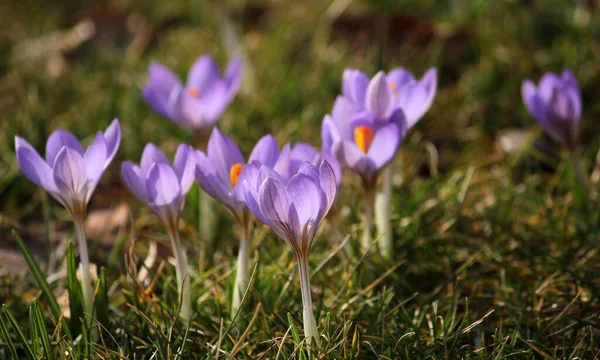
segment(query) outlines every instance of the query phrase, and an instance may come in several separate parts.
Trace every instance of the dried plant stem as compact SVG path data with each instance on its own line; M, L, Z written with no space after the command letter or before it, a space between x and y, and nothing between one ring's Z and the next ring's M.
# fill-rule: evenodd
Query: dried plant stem
M580 157L576 150L569 152L570 161L573 167L574 173L577 181L586 199L589 199L591 188L590 180L588 176L583 168L582 162Z
M87 325L91 328L93 316L94 290L93 290L90 272L90 264L89 259L83 219L74 218L74 222L80 258L80 269L82 278L81 281L84 304L85 308L86 320Z
M187 256L184 249L181 244L178 230L168 231L171 240L173 253L174 253L176 264L176 273L179 296L181 303L180 317L186 321L190 319L192 315L190 288L190 280L189 276Z
M372 234L374 211L374 187L370 186L364 186L365 196L364 200L364 204L363 231L361 241L361 246L363 253L364 253L370 249L372 242Z
M246 223L240 222L240 244L237 261L237 269L232 302L231 315L232 319L235 317L241 305L241 299L248 285L249 279L249 275L250 239L250 226L247 221Z
M297 254L297 258L303 305L303 323L306 340L307 345L312 344L313 338L315 346L320 347L320 338L312 306L312 298L309 267L307 254Z
M382 256L387 259L390 259L392 254L392 245L393 234L390 219L391 207L390 209L392 190L392 167L391 164L383 171L383 182L382 191L377 194L375 200L375 222L380 239L379 242L379 251Z

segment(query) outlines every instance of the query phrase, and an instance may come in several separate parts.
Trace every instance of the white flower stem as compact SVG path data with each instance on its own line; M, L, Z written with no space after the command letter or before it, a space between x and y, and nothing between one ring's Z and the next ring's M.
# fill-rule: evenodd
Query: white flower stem
M87 325L91 328L93 317L94 289L93 290L90 272L90 265L83 220L76 217L74 219L74 223L80 258L80 269L82 278L81 282L83 298L85 310L85 316ZM91 334L94 334L93 330Z
M392 255L392 251L393 243L392 245L393 234L390 220L392 187L392 175L393 173L391 163L383 172L383 182L382 191L377 194L375 200L375 222L380 239L379 242L379 251L382 256L387 259L390 259Z
M301 286L301 290L303 306L303 323L306 340L307 345L312 344L313 339L317 347L320 347L320 338L315 319L312 307L312 298L309 269L308 258L307 254L297 255L299 275Z
M185 320L189 320L192 315L190 287L190 279L188 269L188 263L185 251L180 242L179 232L177 229L173 229L169 234L171 241L176 263L176 273L178 288L178 292L181 303L180 317Z
M573 167L574 173L577 181L587 201L590 195L591 187L590 181L588 176L583 168L583 165L580 157L576 150L569 152L570 161Z
M364 189L365 193L364 204L363 231L361 241L361 247L364 254L370 249L372 242L372 230L373 226L374 206L374 190L372 186L365 186Z
M237 260L237 267L235 283L233 291L231 314L232 319L234 318L240 307L242 297L248 285L249 279L249 274L250 238L250 224L243 220L240 223L240 242Z

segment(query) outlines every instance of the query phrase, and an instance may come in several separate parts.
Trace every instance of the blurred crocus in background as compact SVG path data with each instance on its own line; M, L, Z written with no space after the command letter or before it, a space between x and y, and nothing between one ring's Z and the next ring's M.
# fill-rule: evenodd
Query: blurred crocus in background
M116 118L104 132L98 132L93 143L84 150L78 139L71 133L65 130L56 130L50 136L46 144L46 160L42 159L38 153L27 141L20 137L15 137L16 154L18 163L25 176L34 183L47 191L68 210L74 221L80 259L80 265L82 276L82 292L88 318L87 322L90 326L93 312L93 298L94 294L91 281L89 259L84 229L84 220L88 203L103 173L115 156L121 142L121 130L119 122Z
M235 316L240 306L241 296L247 287L249 279L249 268L250 236L252 231L250 214L244 201L243 186L245 180L256 178L258 167L247 166L243 156L237 145L228 137L221 132L215 127L209 139L207 152L197 151L197 165L195 171L196 180L202 189L225 206L235 219L239 226L239 240L240 244L237 263L237 270L231 310L231 315ZM248 158L248 163L256 162L271 168L275 167L280 155L278 144L272 135L266 135L259 140Z
M590 187L589 179L583 169L578 152L580 132L580 125L582 106L579 86L576 79L570 70L564 69L561 75L549 72L542 76L537 87L531 80L525 80L522 85L522 97L527 109L546 133L557 143L568 151L574 170L577 179L585 193L589 195Z
M336 99L331 114L324 117L322 128L323 150L333 155L343 168L358 174L361 179L365 195L365 208L363 233L361 244L364 251L371 247L372 235L374 197L376 182L382 170L392 161L404 138L407 127L406 119L403 111L395 106L394 100L385 73L379 72L369 81L360 72L354 71L351 76L345 75L348 79L344 81L343 90L344 94Z
M139 167L129 160L122 163L121 174L123 181L132 194L153 211L165 227L170 238L176 262L176 274L179 294L182 302L180 316L187 321L192 315L190 292L190 284L186 252L181 242L178 228L180 213L185 202L185 198L193 183L196 158L193 148L184 144L179 145L172 166L164 153L153 144L149 142L144 149Z
M186 84L182 83L176 75L168 68L158 63L152 63L149 68L149 77L148 82L143 88L142 93L145 100L153 110L191 131L199 141L198 145L204 148L202 144L237 92L239 88L242 74L241 69L242 65L240 58L234 58L228 66L223 76L220 72L218 66L210 56L206 55L201 57L194 63L189 72Z
M314 339L316 346L320 346L319 334L312 308L312 298L309 271L308 254L318 227L330 209L335 199L337 189L337 185L333 169L326 161L322 161L319 168L307 162L300 167L297 173L288 180L275 171L265 166L261 166L255 179L249 179L244 182L244 197L250 211L262 222L272 228L275 232L292 246L297 260L301 287L303 306L303 320L305 335L309 345ZM257 166L255 163L248 166Z

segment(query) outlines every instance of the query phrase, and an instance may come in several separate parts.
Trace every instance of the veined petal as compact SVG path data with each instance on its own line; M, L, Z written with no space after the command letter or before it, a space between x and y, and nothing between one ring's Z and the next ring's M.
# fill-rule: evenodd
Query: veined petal
M179 180L175 172L169 165L162 163L155 163L151 165L146 177L146 189L151 203L158 207L171 206L178 203L182 196Z
M230 170L233 165L238 164L245 164L244 159L237 145L227 136L220 132L218 128L214 128L208 142L207 157L213 168L224 183L230 183Z
M169 165L170 162L162 150L152 143L148 143L145 147L143 151L141 159L140 168L143 174L148 174L150 166L154 163L160 163Z
M268 178L272 178L283 183L287 182L288 179L283 176L275 170L267 166L261 165L259 169L258 173L256 177L254 185L257 190L259 189L261 184ZM257 165L259 163L253 163Z
M260 169L261 166L259 162L251 162L253 163L246 164L243 169L241 173L237 183L233 190L234 190L234 196L237 201L244 201L244 183L247 182L251 184L256 184L256 180L257 180Z
M324 160L321 164L319 170L319 174L320 186L325 196L326 202L326 206L324 210L324 216L328 213L335 200L337 192L337 187L339 183L338 179L337 181L335 172L333 168L328 161Z
M138 200L147 205L149 205L149 200L146 188L146 184L145 175L140 168L130 161L126 161L122 163L121 170L121 176L125 185L129 190Z
M244 195L244 199L247 206L250 212L260 221L265 224L269 224L267 220L264 216L260 207L258 190L251 185L249 181L244 181L243 185Z
M291 158L291 147L288 142L282 149L276 163L273 167L273 170L284 178L289 180L289 170Z
M210 162L202 152L198 151L196 152L197 162L195 172L196 179L201 188L212 197L225 204L232 204L232 198L230 182L225 183L217 174Z
M187 87L196 89L199 93L202 98L206 90L212 86L213 82L220 79L220 72L218 66L210 56L204 55L197 59L195 63L192 66L189 72L187 82Z
M392 94L386 77L384 71L379 71L370 82L367 89L365 101L365 109L381 119L385 119L390 113L392 102Z
M283 183L272 178L267 178L258 189L260 209L268 225L280 236L291 244L295 248L299 247L298 241L299 231L299 225L298 216L291 197Z
M27 141L20 137L16 136L15 139L16 157L20 168L23 173L29 180L51 193L56 194L58 190L54 182L52 171L51 167L44 161L38 153Z
M300 232L303 236L300 235L302 251L304 254L308 252L316 231L323 217L327 204L325 195L319 185L318 180L304 174L296 174L290 180L287 186L287 190L291 197L293 205L296 210L299 222Z
M86 174L86 170L83 158L80 153L69 147L63 147L54 160L53 172L54 181L59 191L66 202L72 205L77 204L86 204L86 200L90 197L87 193L88 189L88 182Z
M432 68L426 73L421 81L409 83L397 90L396 101L396 106L401 108L404 112L406 117L407 125L409 129L415 125L430 107L436 94L437 86L437 72L435 68Z
M117 152L120 145L121 139L121 128L120 123L118 119L114 119L104 133L104 137L106 144L107 152L107 156L106 160L104 164L104 168L106 168L114 158Z
M331 119L335 124L341 137L347 140L351 135L350 127L349 125L352 118L358 111L364 111L364 108L361 110L354 104L344 97L338 96L335 101L332 110Z
M180 144L177 149L173 163L173 168L178 178L179 178L182 194L187 194L191 187L193 183L194 179L194 173L196 165L196 156L193 149L189 146L185 144Z
M335 179L338 187L339 186L340 186L342 178L342 174L343 175L341 166L339 162L334 156L333 154L329 153L324 153L323 156L323 160L327 162L331 167L334 173Z
M104 136L102 132L98 131L94 142L87 148L83 158L87 178L88 186L87 197L86 202L88 202L105 169L104 165L107 157L107 148Z
M57 155L63 147L68 147L83 155L83 149L78 139L70 132L65 130L60 129L54 131L49 137L46 144L46 160L49 166L53 167L55 159Z
M269 134L262 137L257 143L249 157L248 162L257 161L260 163L273 168L279 157L279 149L278 145L276 141L272 135Z
M369 79L367 75L362 72L358 70L350 69L346 69L343 74L342 85L342 90L344 97L348 98L352 103L356 105L357 110L364 110L365 98L366 93L369 83Z

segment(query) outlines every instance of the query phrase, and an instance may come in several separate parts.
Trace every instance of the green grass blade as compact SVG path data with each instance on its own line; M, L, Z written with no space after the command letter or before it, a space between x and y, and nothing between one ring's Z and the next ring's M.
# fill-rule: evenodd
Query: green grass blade
M96 307L96 314L97 320L101 325L107 326L109 321L108 308L108 295L107 297L108 288L106 278L106 271L103 266L100 270L99 278L97 284L96 297L95 301Z
M73 244L69 242L67 250L67 285L69 298L70 316L70 329L73 334L80 334L81 332L82 320L84 316L83 297L80 283L77 277L77 263Z
M48 332L42 310L37 299L35 299L33 303L33 315L35 323L39 336L41 340L42 347L45 358L50 360L54 359L53 353Z
M35 259L28 250L26 245L22 239L14 229L12 233L17 243L17 245L21 251L36 281L47 301L55 319L61 319L61 312L60 307L44 275ZM72 340L70 329L66 326L62 326L62 331L66 334L68 338ZM64 325L67 322L63 322Z
M4 319L1 315L0 318L0 332L3 338L4 338L9 351L13 359L17 359L19 358L14 344L11 338L5 323L4 324Z
M33 312L33 307L29 306L29 324L30 336L32 343L32 350L35 355L39 354L41 349L39 337L39 333L34 319L35 319Z
M31 359L36 359L27 339L21 330L21 329L12 312L4 305L3 306L4 313L14 332L21 343L27 355Z

